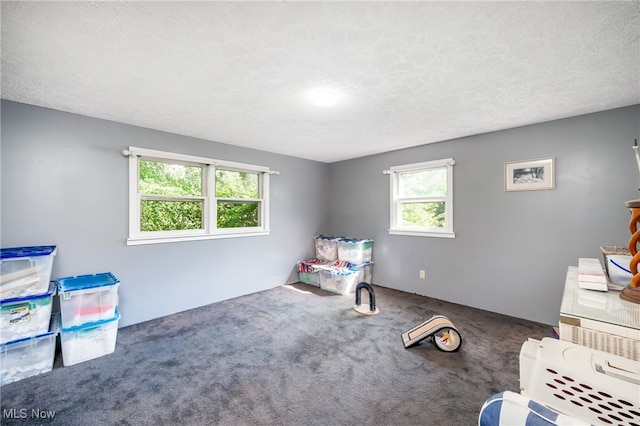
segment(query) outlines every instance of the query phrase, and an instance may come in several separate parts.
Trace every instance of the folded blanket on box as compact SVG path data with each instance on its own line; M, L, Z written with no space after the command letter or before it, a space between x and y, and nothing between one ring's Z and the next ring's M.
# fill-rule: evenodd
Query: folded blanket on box
M323 269L332 262L319 259L311 259L313 260L299 261L298 264L298 272L307 273L311 273L316 272L320 269Z

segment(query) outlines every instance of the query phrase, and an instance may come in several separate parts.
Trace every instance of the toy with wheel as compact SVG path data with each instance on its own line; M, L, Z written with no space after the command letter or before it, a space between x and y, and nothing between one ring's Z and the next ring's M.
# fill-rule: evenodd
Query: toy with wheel
M447 352L454 352L459 350L462 343L462 339L460 333L453 324L447 317L440 315L434 315L434 316L406 332L401 335L405 349L416 345L426 338L431 337L433 343L437 349Z

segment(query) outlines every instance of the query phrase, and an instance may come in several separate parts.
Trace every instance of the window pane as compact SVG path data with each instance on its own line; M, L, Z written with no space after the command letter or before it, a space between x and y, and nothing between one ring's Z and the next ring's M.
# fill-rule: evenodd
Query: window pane
M156 194L186 196L199 196L203 195L203 171L202 167L142 160L139 163L140 176L139 183L139 191L143 194Z
M258 173L242 172L217 169L216 172L216 197L221 198L260 198L259 183L259 177Z
M255 227L259 226L259 202L245 203L218 201L217 206L217 228Z
M407 172L399 174L399 194L400 198L439 196L444 196L447 192L447 168L434 169L414 172Z
M401 204L401 208L402 226L407 227L436 227L441 228L445 226L445 202L426 202L422 203L409 203Z
M196 229L203 229L203 201L152 201L143 200L141 203L141 210L140 227L141 231L166 231Z

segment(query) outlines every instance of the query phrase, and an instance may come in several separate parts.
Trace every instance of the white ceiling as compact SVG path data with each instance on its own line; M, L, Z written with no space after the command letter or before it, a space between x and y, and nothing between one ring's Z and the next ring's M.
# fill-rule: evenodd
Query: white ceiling
M640 2L397 2L1 2L2 98L10 100L231 144L327 162L331 162L460 137L640 103ZM343 94L342 102L330 109L307 104L306 91L320 86L333 87Z

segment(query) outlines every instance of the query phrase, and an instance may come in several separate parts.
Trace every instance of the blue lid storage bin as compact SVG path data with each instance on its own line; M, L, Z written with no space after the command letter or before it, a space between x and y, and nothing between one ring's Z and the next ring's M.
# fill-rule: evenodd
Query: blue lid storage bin
M48 372L52 370L54 362L56 343L56 337L58 333L56 316L55 314L50 317L50 325L47 332L35 336L12 341L0 345L0 386L39 374Z
M120 281L110 272L61 278L57 279L57 285L60 303L61 327L66 328L97 321L114 318L118 302L118 289Z
M337 255L339 260L343 261L347 261L354 264L359 265L373 261L372 260L372 250L373 240L367 239L349 239L343 238L337 241Z
M68 366L93 359L113 353L115 349L120 313L116 307L115 314L112 318L66 328L60 328L60 338L61 344L63 365Z
M49 329L52 310L52 303L55 292L55 282L50 282L49 290L46 293L15 298L0 300L0 344L46 333Z
M28 247L22 247L4 248L0 249L0 299L7 299L45 293L49 286L54 257L57 251L56 246L30 246Z

